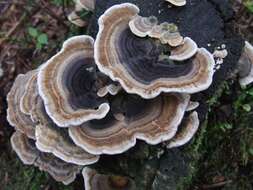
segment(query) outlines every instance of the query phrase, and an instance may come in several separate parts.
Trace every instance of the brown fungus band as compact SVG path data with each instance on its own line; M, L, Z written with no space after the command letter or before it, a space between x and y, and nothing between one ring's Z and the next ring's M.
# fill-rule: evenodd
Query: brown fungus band
M39 93L43 100L48 114L57 125L61 127L67 127L71 125L78 125L91 119L101 119L109 112L109 106L104 100L97 96L97 86L99 82L97 80L96 69L93 58L93 38L86 36L77 36L69 39L63 44L63 49L40 68L38 76L38 81Z
M127 150L135 145L138 138L150 144L157 144L170 139L174 136L187 108L189 101L189 96L180 94L169 94L167 95L163 95L151 100L142 99L138 96L129 95L126 97L116 97L111 104L111 112L102 120L93 120L78 126L69 128L69 134L76 144L92 154L118 154Z
M16 79L10 91L7 96L8 109L7 110L7 117L8 121L11 125L15 127L15 129L23 133L30 138L35 139L35 123L31 120L30 116L25 113L21 111L21 100L24 94L25 94L25 90L24 85L25 87L28 83L30 79L37 71L31 71L26 74L27 75L20 74Z
M116 5L108 9L99 19L99 30L95 44L95 60L99 70L103 72L113 80L120 82L121 86L129 93L137 94L144 98L153 98L157 96L162 92L195 93L206 89L211 85L213 74L214 60L211 54L204 48L198 49L188 37L180 49L172 49L170 58L168 55L168 59L163 59L164 55L164 51L167 51L162 44L151 38L141 38L132 33L129 27L129 22L138 15L139 11L138 7L129 3L123 3L125 4ZM185 51L188 56L187 58L194 56L192 58L182 62L172 61L175 60L185 60Z
M67 134L67 130L62 130L57 126L56 126L46 113L42 99L39 97L37 85L37 71L31 71L26 74L16 78L20 80L17 81L22 81L26 87L19 85L15 87L16 91L13 95L14 97L19 96L19 92L24 91L22 98L16 109L18 110L23 106L27 113L26 115L20 111L14 113L21 116L19 117L15 116L14 118L18 118L15 125L19 126L17 128L18 130L22 124L25 127L29 127L25 125L28 121L32 124L28 125L32 128L32 139L36 140L35 144L40 151L54 154L55 156L68 163L72 163L80 165L86 165L91 164L98 161L99 157L88 153L79 147L75 145ZM19 130L29 137L30 137L27 128L23 128L27 130ZM9 114L13 113L9 109ZM23 76L25 78L19 78ZM8 105L11 107L11 104ZM31 118L33 121L32 123ZM22 122L25 121L26 123Z

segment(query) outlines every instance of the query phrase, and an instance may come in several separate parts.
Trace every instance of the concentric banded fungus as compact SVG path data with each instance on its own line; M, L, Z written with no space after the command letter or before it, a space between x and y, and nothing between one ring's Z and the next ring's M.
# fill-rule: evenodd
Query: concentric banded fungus
M40 168L40 170L47 171L55 180L65 183L63 184L68 184L72 182L75 178L77 173L79 173L80 169L80 166L75 165L66 163L56 158L49 154L43 153L41 153L37 150L33 140L28 139L25 135L17 131L12 135L11 139L11 143L14 150L24 164L34 165Z
M82 172L84 180L85 186L85 190L129 190L136 190L136 186L134 182L134 181L127 177L120 176L106 175L100 174L95 171L95 170L85 167Z
M98 161L99 157L94 155L92 155L86 152L82 149L74 145L70 138L69 138L67 134L64 134L64 131L58 130L56 126L44 125L37 125L36 128L36 145L39 150L43 152L53 153L55 156L66 162L81 165L87 165L92 164Z
M182 6L186 5L186 0L165 0L172 4L176 6Z
M35 125L28 115L26 115L21 111L20 106L20 102L22 97L25 92L25 88L24 88L30 79L36 72L37 71L31 71L26 74L25 75L21 74L17 77L10 91L7 96L8 107L7 112L7 119L9 123L13 126L19 131L23 133L30 138L36 139L35 138Z
M62 50L43 65L39 71L38 78L39 93L44 102L47 113L58 126L65 127L72 125L79 125L86 121L93 119L101 119L109 112L109 105L98 97L95 89L94 91L96 80L96 71L93 59L93 39L88 36L77 36L69 39L63 44Z
M242 86L245 86L253 82L253 47L250 43L246 41L245 44L245 46L238 64L239 68L239 75L240 79L239 81Z
M66 163L50 154L42 153L41 153L34 164L36 166L41 170L44 171L48 172L56 181L61 182L66 185L70 184L71 183L75 180L77 174L80 172L81 168L80 166L72 164Z
M149 17L143 17L138 15L132 19L129 23L129 26L131 30L131 32L140 37L145 37L149 35L149 34L152 30L155 25L157 25L158 21L156 17L153 16Z
M39 96L37 88L37 76L38 72L37 71L33 71L33 73L31 77L29 79L25 87L25 90L23 95L20 100L20 110L27 115L29 115L31 114L31 110L34 104L34 103L38 97ZM24 88L22 87L21 87L19 88Z
M194 135L197 131L199 126L199 120L197 112L196 111L192 113L185 119L184 119L181 125L181 129L177 132L176 136L171 140L167 146L169 148L178 147L183 145L190 141Z
M13 149L17 154L23 163L28 165L32 165L35 161L37 158L39 154L39 152L34 145L23 133L17 131L13 133L11 137L11 144Z
M70 138L66 133L66 130L60 130L51 120L46 113L42 100L38 95L37 82L37 72L31 78L28 83L26 87L26 92L23 97L24 102L25 102L24 106L28 110L30 110L30 114L38 124L36 124L35 134L36 138L36 145L39 150L43 152L52 153L57 157L61 159L66 162L81 165L86 165L94 163L98 161L99 157L94 155L89 154L82 149L76 146Z
M142 99L138 96L127 96L125 100L119 96L112 103L111 113L103 120L96 120L85 123L83 125L69 128L69 134L75 143L86 151L96 155L103 154L116 154L124 152L136 144L136 139L140 139L145 141L150 144L157 144L163 141L171 139L175 134L189 102L189 96L180 94L170 94L166 95L163 95L151 100Z
M168 44L173 47L176 47L182 45L183 48L184 39L180 34L179 32L166 32L162 34L160 38L161 42L164 44ZM197 48L196 49L197 51ZM195 52L196 54L196 51Z
M121 86L129 93L137 94L145 98L154 98L162 92L171 92L194 93L204 90L209 87L212 81L214 62L213 56L205 49L199 49L195 56L192 59L179 64L175 63L170 63L166 60L160 60L159 58L163 53L160 46L152 39L140 38L134 35L130 30L128 24L138 13L140 9L132 4L126 3L124 4L116 5L108 9L99 19L99 32L95 44L95 60L99 70L109 76L113 80L120 82ZM172 58L179 60L185 59L185 54L181 54L181 50L180 51L176 48L172 54ZM195 45L194 47L192 53L187 51L186 55L191 55L196 52ZM186 42L184 46L188 47L189 38L186 38ZM184 52L185 48L180 48Z

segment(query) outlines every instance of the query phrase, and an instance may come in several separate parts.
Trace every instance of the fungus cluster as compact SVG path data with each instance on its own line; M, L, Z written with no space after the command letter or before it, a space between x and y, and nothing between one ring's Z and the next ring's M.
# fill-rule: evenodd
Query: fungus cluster
M126 151L135 145L137 140L142 140L151 145L155 145L166 141L167 147L171 148L181 146L189 142L196 132L199 126L198 112L194 111L200 103L191 101L191 94L203 91L211 85L214 73L215 62L212 54L204 48L200 48L191 38L182 36L174 23L159 23L155 16L143 17L139 15L139 8L135 5L128 3L123 3L110 8L98 19L99 31L95 40L91 37L86 35L73 37L65 41L60 52L55 55L37 69L17 77L7 98L8 104L8 121L16 130L11 139L13 148L20 158L26 164L32 164L49 173L57 180L67 184L73 181L83 166L93 164L99 160L100 155L107 154L119 154ZM83 171L86 189L113 189L112 184L125 189L135 189L134 182L128 178L99 174L86 167ZM86 9L94 9L94 1L81 1L77 3L87 3ZM245 54L242 59L248 61L248 49L246 43ZM176 0L177 5L182 5L185 1ZM115 178L122 183L114 184Z

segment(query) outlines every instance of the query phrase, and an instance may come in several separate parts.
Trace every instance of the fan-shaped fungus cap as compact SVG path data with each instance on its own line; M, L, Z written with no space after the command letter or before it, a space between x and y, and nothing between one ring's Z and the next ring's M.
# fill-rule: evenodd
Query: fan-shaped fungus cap
M54 154L57 157L66 162L81 165L86 165L94 163L98 161L99 157L88 153L79 147L75 145L68 135L66 130L60 130L51 120L46 113L41 97L39 97L37 86L37 73L35 73L28 82L23 98L23 107L34 120L37 124L36 125L35 133L36 139L36 146L40 151Z
M75 179L77 172L78 174L81 168L79 166L67 163L64 162L54 157L53 155L44 153L40 153L36 148L35 143L34 141L29 139L23 134L17 131L12 135L11 139L11 143L14 150L24 164L34 165L38 167L42 170L48 172L55 180L65 183L63 184L68 184L72 182Z
M156 17L152 16L148 17L144 17L137 15L129 22L129 26L132 32L133 33L138 36L141 37L146 37L151 32L153 27L156 25L157 25L158 21Z
M154 98L162 92L171 92L194 93L201 91L209 87L212 81L214 62L213 56L205 49L200 49L196 52L195 46L190 52L186 51L189 44L193 41L186 37L185 44L179 47L180 51L176 48L172 51L172 58L177 59L184 59L191 56L196 53L194 58L179 64L173 62L169 63L165 60L159 60L159 58L163 53L153 39L139 38L130 31L128 23L132 18L136 16L139 11L138 7L132 4L126 3L124 4L116 5L108 9L99 19L99 32L95 44L95 60L99 70L109 76L112 80L120 82L121 86L129 93L137 94L145 98Z
M87 165L92 164L98 161L99 157L88 153L79 147L76 146L69 137L68 134L65 134L64 131L57 129L57 126L52 126L48 125L37 125L36 128L36 145L37 147L40 151L54 154L57 157L66 162L75 164L80 165Z
M20 110L27 115L29 115L31 114L31 110L34 104L34 103L38 97L39 96L37 88L37 76L38 72L36 71L35 70L27 82L26 87L25 85L25 90L20 100ZM23 86L22 88L24 88Z
M118 154L127 150L135 145L137 139L143 140L150 144L157 144L170 139L174 136L181 121L189 101L189 95L175 94L170 94L166 95L163 95L151 100L142 99L138 96L127 96L124 100L121 96L114 98L114 102L112 102L112 110L104 120L96 120L85 123L83 125L69 128L69 135L76 144L88 152L95 155L104 154Z
M39 152L36 148L33 142L27 138L24 134L18 131L16 131L12 134L11 139L11 145L13 149L24 164L30 165L34 164L34 163L37 158L39 154Z
M186 5L186 0L165 0L172 4L176 6L182 6Z
M181 125L181 129L180 129L172 140L168 143L167 147L169 148L178 147L183 145L190 141L194 135L197 131L199 126L199 120L197 112L196 111L192 113L185 119L184 119Z
M128 190L136 190L136 186L133 180L127 177L110 175L106 175L97 173L98 172L94 170L87 167L85 168L84 168L82 172L84 180L85 188L85 190L123 190L121 189Z
M58 126L63 127L82 124L84 122L93 119L101 119L109 112L109 105L99 98L95 89L96 77L96 70L93 59L93 39L88 36L77 36L71 38L64 42L62 50L45 63L39 70L38 79L38 83L39 93L44 102L47 113Z
M187 37L185 39L184 37L184 42L179 46L173 49L172 48L171 55L168 57L172 60L177 61L183 61L188 59L194 56L198 50L197 44L191 39L192 38Z
M20 102L22 97L25 92L25 90L24 86L26 86L28 82L33 76L36 71L31 71L24 75L22 74L18 75L10 91L7 96L8 109L7 110L7 119L9 123L13 126L19 131L23 133L29 137L35 139L35 125L29 116L22 112L20 107Z
M75 180L76 176L80 171L81 170L81 166L76 165L68 163L65 162L55 157L51 154L43 153L41 153L34 164L37 167L41 170L44 171L48 172L56 181L61 182L66 185L70 184L71 183Z
M239 68L239 77L240 77L239 81L242 86L245 86L253 82L253 47L250 43L246 41L245 44L245 46L238 64Z
M161 42L164 44L168 44L173 47L176 47L181 45L183 46L182 44L184 43L184 39L180 34L179 32L166 32L162 34L160 38ZM196 51L195 52L196 54Z

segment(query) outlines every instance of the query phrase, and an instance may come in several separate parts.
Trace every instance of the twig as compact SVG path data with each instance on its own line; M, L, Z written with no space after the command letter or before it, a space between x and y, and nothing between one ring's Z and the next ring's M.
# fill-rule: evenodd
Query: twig
M40 7L46 10L46 11L51 17L55 19L66 28L68 28L68 27L64 22L62 18L61 18L50 9L44 0L41 0L42 5L39 4Z
M232 182L232 180L228 180L226 181L225 181L213 184L207 185L203 185L202 188L205 189L211 189L224 186L227 184L233 183Z
M21 17L15 24L15 25L12 26L12 27L2 39L0 39L0 48L3 43L5 41L12 35L21 24L25 19L27 15L25 12Z

